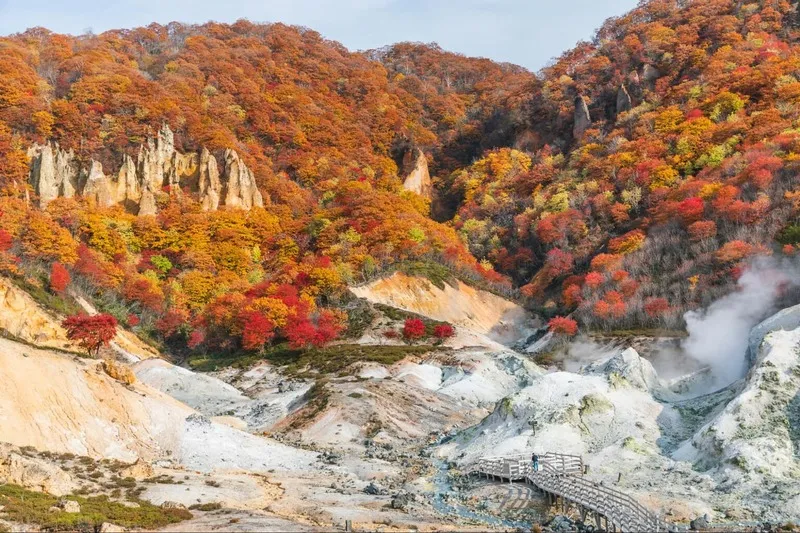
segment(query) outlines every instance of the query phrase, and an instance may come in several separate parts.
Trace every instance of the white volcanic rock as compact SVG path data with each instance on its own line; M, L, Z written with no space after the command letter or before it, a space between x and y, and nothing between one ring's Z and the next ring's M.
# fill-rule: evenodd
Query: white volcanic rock
M592 363L583 368L581 373L590 374L613 375L625 379L633 386L641 390L650 392L661 391L663 387L651 363L642 357L632 348L627 348L606 359Z
M102 164L92 159L83 187L81 194L84 197L89 199L96 205L103 207L111 206L113 202L110 184L108 179L103 172Z
M267 430L301 404L303 396L312 385L308 383L298 383L288 387L278 387L279 383L273 383L264 388L259 386L271 380L274 376L263 373L248 383L247 374L256 373L265 366L261 366L243 373L237 381L238 389L214 375L197 373L171 364L159 359L147 359L136 364L133 369L140 381L190 406L205 415L228 425L258 432ZM247 390L250 396L243 394L241 390ZM235 376L229 374L227 378L231 379Z
M33 145L27 153L31 160L30 182L39 198L39 206L43 208L51 201L59 197L71 197L75 195L78 188L78 166L73 152L60 149L57 143L48 143L44 145Z
M767 334L773 331L782 330L793 330L800 327L800 304L784 309L766 319L751 329L748 341L747 359L750 366L754 365L758 356L761 344Z
M133 367L138 380L184 403L206 415L215 416L229 409L232 405L248 401L247 397L234 387L214 377L194 372L171 364L163 360L154 358L139 362Z
M433 187L428 168L427 159L422 151L418 147L407 151L403 158L403 171L406 177L404 178L403 188L429 199L433 196Z
M203 148L200 158L199 177L198 183L201 206L204 211L214 211L218 209L220 201L220 196L222 188L216 158L212 156L208 150Z
M30 347L0 337L0 380L4 387L0 399L0 440L16 446L32 446L40 450L133 462L140 459L147 462L168 460L188 468L205 472L239 470L265 473L272 469L282 470L305 469L315 460L316 454L300 450L211 421L184 404L142 383L126 386L106 375L97 360L80 359Z
M647 393L618 378L600 375L578 375L567 372L555 372L535 377L529 386L500 401L492 414L476 427L469 430L446 450L447 455L461 457L463 462L471 462L484 455L511 454L536 450L578 454L595 453L608 446L619 447L626 438L654 441L659 435L659 427L655 420L663 414L665 408Z
M257 187L253 173L241 160L238 154L233 149L226 149L223 155L224 169L222 178L224 205L230 207L237 207L249 209L255 206L263 208L263 198Z

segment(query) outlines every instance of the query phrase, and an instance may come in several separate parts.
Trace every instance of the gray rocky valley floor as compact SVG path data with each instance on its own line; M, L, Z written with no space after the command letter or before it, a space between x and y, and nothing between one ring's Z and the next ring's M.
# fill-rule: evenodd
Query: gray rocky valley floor
M714 525L738 528L800 519L800 463L796 457L800 433L800 307L784 310L753 329L750 339L750 366L745 376L722 388L712 387L710 372L700 369L664 380L645 354L660 340L644 339L623 343L594 338L597 359L582 361L578 368L539 366L519 342L532 334L523 311L498 297L454 285L439 289L425 280L399 275L355 290L370 305L387 305L454 323L458 333L443 346L409 355L391 363L357 362L327 374L260 362L198 371L171 363L122 331L114 343L119 364L128 365L137 378L129 385L108 375L101 362L71 354L58 322L22 291L4 282L0 307L0 327L9 334L0 343L0 481L59 499L79 501L99 495L130 508L188 508L184 521L158 527L166 531L342 531L348 521L361 530L487 530L529 529L535 524L563 525L542 494L530 485L490 482L469 472L482 457L553 451L581 456L588 467L586 478L624 492L678 528L703 515ZM396 343L380 334L396 320L379 311L359 340L363 347ZM5 512L0 492L0 526L13 531L34 531L37 527Z

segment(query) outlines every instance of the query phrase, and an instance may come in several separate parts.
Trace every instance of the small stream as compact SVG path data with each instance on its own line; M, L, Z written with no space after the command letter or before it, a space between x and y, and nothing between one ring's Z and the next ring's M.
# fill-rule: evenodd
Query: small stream
M511 530L530 531L531 522L505 519L477 512L456 501L457 491L453 489L448 479L448 469L445 461L432 458L432 462L436 467L436 472L433 477L434 490L431 501L435 510L444 515L457 517L461 519L468 520L495 527L505 528Z

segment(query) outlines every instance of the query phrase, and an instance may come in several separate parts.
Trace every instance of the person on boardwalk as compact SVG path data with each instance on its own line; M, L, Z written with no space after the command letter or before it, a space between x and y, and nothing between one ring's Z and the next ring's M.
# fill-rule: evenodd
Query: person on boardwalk
M532 461L533 469L534 471L538 471L539 467L539 457L536 453L532 453Z

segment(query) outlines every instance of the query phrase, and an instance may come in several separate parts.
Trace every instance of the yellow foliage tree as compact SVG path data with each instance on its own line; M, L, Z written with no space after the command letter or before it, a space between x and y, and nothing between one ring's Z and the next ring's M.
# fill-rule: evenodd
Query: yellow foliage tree
M50 261L58 261L64 264L72 265L78 260L77 243L67 229L60 226L44 214L36 211L31 211L29 217L26 230L22 236L22 244L25 254L33 257Z

